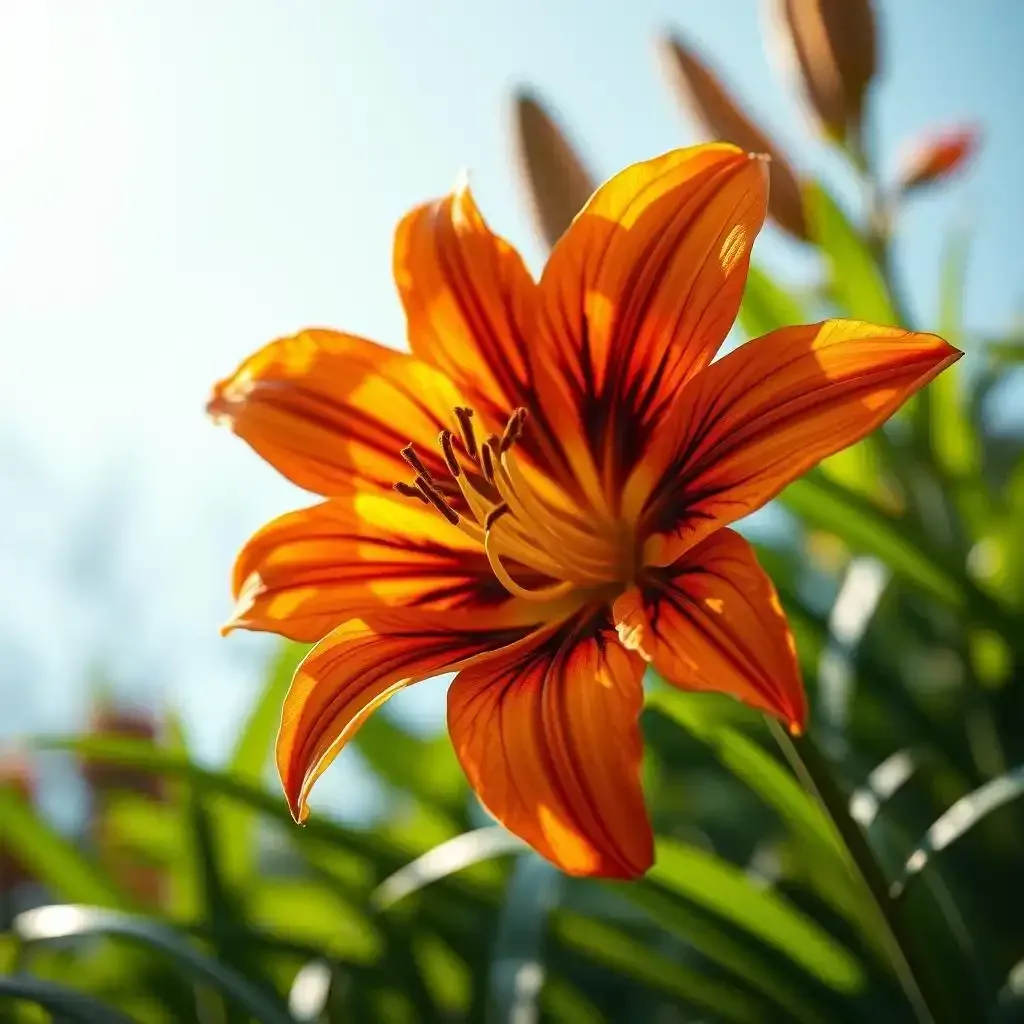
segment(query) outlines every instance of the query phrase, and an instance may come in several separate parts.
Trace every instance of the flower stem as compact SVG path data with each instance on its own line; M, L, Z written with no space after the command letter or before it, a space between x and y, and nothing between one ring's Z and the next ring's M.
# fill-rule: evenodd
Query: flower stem
M931 974L915 946L911 932L901 912L889 896L888 883L862 829L848 813L848 798L834 778L824 757L809 736L794 737L777 721L767 718L769 729L802 785L819 804L834 827L849 854L857 876L877 913L881 930L895 973L920 1024L945 1024L947 1001L934 988Z

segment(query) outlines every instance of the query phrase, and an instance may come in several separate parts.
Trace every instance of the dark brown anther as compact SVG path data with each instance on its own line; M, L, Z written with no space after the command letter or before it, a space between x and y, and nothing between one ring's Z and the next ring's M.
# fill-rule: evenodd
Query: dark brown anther
M400 450L400 455L418 474L428 480L432 480L432 476L426 468L415 451L411 443L404 448Z
M485 531L490 529L502 516L509 512L509 508L507 504L503 502L490 510L486 515L484 521L484 527Z
M518 440L522 433L527 413L524 407L519 407L513 413L509 419L499 443L498 452L503 453L509 450Z
M428 500L422 492L416 487L407 483L400 481L393 484L393 488L396 492L405 497L414 498L425 504L429 504Z
M475 462L478 458L478 447L472 423L473 412L471 408L461 407L456 407L454 411L460 425L463 444L467 454Z
M490 444L485 444L481 453L481 465L483 476L488 483L494 483L494 469L492 449Z
M461 472L460 466L454 451L453 442L453 435L451 431L447 430L442 430L439 436L439 440L447 467L453 477L458 477Z
M459 515L434 488L431 483L425 477L421 476L416 478L416 485L427 501L432 505L453 525L457 525L459 521Z

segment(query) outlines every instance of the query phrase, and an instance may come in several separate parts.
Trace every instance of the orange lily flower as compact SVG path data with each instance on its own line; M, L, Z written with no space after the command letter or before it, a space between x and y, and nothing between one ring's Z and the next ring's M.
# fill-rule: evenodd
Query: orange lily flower
M458 671L448 693L448 730L470 783L491 815L569 874L634 878L652 864L653 842L640 784L642 677L648 663L677 687L730 694L800 730L807 708L789 630L771 582L746 541L727 526L760 506L818 461L863 437L961 353L936 336L856 322L834 321L779 330L712 362L738 311L753 242L767 211L767 163L729 144L681 149L628 168L600 187L554 248L540 281L533 280L516 250L488 229L466 187L408 213L397 230L393 269L408 320L410 354L329 330L308 330L262 348L215 388L208 408L290 479L327 500L270 522L247 543L234 566L235 626L317 642L295 674L283 711L276 758L293 817L303 820L311 787L368 715L399 689L424 678Z

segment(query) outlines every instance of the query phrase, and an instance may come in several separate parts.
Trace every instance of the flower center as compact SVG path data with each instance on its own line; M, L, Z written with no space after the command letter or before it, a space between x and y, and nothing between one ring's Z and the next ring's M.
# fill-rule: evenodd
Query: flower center
M578 506L549 478L526 473L513 452L525 426L529 412L521 406L513 412L501 436L493 434L480 444L474 430L472 409L458 407L454 411L460 426L459 437L447 430L440 432L439 442L449 476L440 480L430 473L410 443L400 454L416 473L414 484L399 482L394 485L396 492L433 506L449 522L482 545L495 576L510 595L544 602L562 596L578 588L600 588L630 580L634 572L633 539L617 524L601 524L593 513ZM522 586L512 575L508 566L519 566L555 582L534 589ZM464 511L457 511L451 501L459 495L464 499Z

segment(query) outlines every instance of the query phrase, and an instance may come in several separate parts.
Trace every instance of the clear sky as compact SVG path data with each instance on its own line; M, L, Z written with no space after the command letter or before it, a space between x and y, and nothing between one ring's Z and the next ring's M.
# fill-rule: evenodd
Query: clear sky
M310 324L334 326L400 345L404 328L389 274L394 222L413 204L447 190L466 167L490 223L522 246L534 268L541 259L516 191L508 135L509 93L523 82L557 105L596 172L606 176L625 164L699 138L660 80L652 43L658 30L675 26L700 43L807 172L822 173L845 195L851 186L840 163L818 146L764 42L765 10L754 0L457 0L301 0L175 0L0 0L0 567L0 734L73 727L85 704L84 677L101 661L122 693L151 698L160 694L182 709L202 750L216 752L251 695L266 644L248 634L221 640L215 630L228 611L228 570L236 547L260 522L305 500L229 434L209 426L201 411L209 384L264 341ZM969 215L978 224L967 316L980 331L1004 329L1024 299L1021 99L1024 95L1024 4L1019 0L880 0L885 78L876 95L882 151L890 168L906 138L931 125L978 120L985 146L968 176L942 193L915 202L898 251L915 307L925 324L934 308L939 247L952 219ZM763 259L792 273L802 265L784 242L768 236L758 246Z

